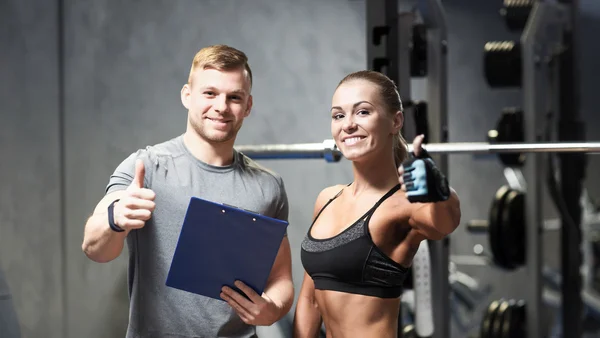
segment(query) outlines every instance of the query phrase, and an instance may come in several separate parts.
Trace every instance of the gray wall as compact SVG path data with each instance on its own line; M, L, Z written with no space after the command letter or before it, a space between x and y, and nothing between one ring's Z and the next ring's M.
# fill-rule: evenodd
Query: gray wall
M0 234L0 266L4 271L21 323L24 337L63 337L63 286L65 282L63 271L63 247L65 240L61 222L61 194L59 181L60 175L58 83L57 7L54 1L0 1L0 99Z
M247 52L255 75L255 106L238 139L238 144L317 142L330 137L327 112L334 86L347 73L365 67L364 1L329 0L281 1L154 1L150 4L64 1L65 56L64 151L60 152L60 122L58 95L58 39L57 2L33 0L0 2L0 49L4 51L0 65L0 132L1 148L0 237L0 267L4 270L25 337L120 337L127 324L126 253L110 264L91 263L80 251L84 223L101 197L109 175L120 161L135 149L176 136L184 130L186 113L178 98L194 53L203 46L216 43L228 43ZM480 55L485 41L518 38L507 31L498 14L499 2L454 0L445 2L449 28L449 108L451 141L481 141L493 126L502 107L521 104L519 90L492 90L484 84ZM315 197L324 186L352 180L349 163L329 164L319 161L279 161L262 162L283 175L289 195L295 285L299 288L303 272L299 258L299 244L308 227ZM492 193L505 181L496 159L477 160L467 156L450 157L450 177L462 200L464 220L486 217ZM595 112L595 85L600 50L588 43L583 54L583 111L590 124L589 139L600 138L592 133L591 122L598 122ZM507 274L493 268L462 268L487 283L497 279L492 296L524 297L519 287L525 281L522 272ZM452 238L452 253L468 254L475 243L485 243L485 237L468 235L460 228ZM591 40L599 25L600 6L590 0L583 3L586 9L584 39ZM598 180L590 179L588 185L599 198ZM262 330L275 337L283 334L276 327ZM593 173L600 165L595 158L587 173ZM61 171L66 179L63 189L60 184ZM64 222L61 216L61 201L65 205ZM550 249L556 246L550 238Z

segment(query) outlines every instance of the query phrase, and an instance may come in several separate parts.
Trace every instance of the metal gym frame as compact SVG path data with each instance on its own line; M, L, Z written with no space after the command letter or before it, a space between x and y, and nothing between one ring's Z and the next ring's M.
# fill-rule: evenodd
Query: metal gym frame
M397 84L402 99L406 108L410 110L413 106L411 88L411 49L418 46L412 46L413 28L420 18L426 30L426 45L427 111L428 129L427 142L448 143L447 110L447 34L445 14L440 0L414 1L404 1L399 4L399 0L366 0L366 8L367 66L371 69L384 73ZM430 258L429 265L430 272L429 287L425 292L431 291L430 297L422 297L431 304L425 304L425 309L430 309L426 316L432 316L433 338L450 338L450 301L449 270L449 237L439 241L428 241ZM432 156L442 172L449 176L447 154L437 153ZM404 129L404 135L409 138L417 133ZM416 330L420 331L420 320L416 318ZM421 312L416 310L414 314L418 317ZM423 292L416 290L415 294L418 296ZM424 302L417 297L416 302ZM411 125L405 122L405 126Z
M600 143L581 142L584 138L582 124L579 120L578 79L575 48L577 6L576 1L535 2L521 36L522 90L525 126L525 142L520 144L448 143L447 109L447 34L445 14L440 0L424 0L416 2L427 31L427 96L429 128L428 143L424 147L433 156L441 170L449 176L447 156L451 154L505 153L518 152L529 153L523 171L527 184L526 207L526 269L528 281L526 303L526 331L528 337L542 337L545 332L540 314L542 307L542 238L543 229L542 200L543 174L549 153L559 153L561 162L561 193L567 204L568 214L562 216L562 316L564 336L580 337L582 333L581 264L581 206L579 202L582 191L581 183L585 164L585 153L600 153ZM367 0L366 4L367 22L367 68L383 72L398 84L402 100L411 102L409 57L410 43L410 31L415 20L414 7L407 11L392 0ZM449 273L449 239L430 243L434 329L432 338L450 338ZM328 139L320 143L236 146L236 149L255 159L324 159L328 162L338 162L342 157L333 140ZM557 129L559 142L545 141L544 128L548 121L547 112L556 112L559 118Z

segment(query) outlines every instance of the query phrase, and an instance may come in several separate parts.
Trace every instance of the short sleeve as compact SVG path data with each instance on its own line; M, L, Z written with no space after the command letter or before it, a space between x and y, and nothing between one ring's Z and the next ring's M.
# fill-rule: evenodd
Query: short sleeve
M147 149L140 149L130 155L118 165L118 166L110 177L106 189L106 194L125 189L130 185L133 179L135 170L135 164L137 159L142 159L144 163L145 169L144 186L147 187L150 181L149 176L152 171L150 170L151 162L149 158Z
M288 199L284 183L281 177L278 178L279 192L277 197L276 206L276 213L275 218L286 221L288 221L289 215L289 208Z

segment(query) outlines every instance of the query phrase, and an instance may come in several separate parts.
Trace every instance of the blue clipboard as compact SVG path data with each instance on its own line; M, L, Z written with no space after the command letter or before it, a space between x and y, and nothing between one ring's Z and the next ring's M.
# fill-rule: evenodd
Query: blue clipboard
M191 197L166 281L167 286L220 300L224 300L220 296L222 286L227 285L240 292L233 284L235 280L241 280L261 296L287 228L288 222L273 218L225 204L221 204L195 197Z

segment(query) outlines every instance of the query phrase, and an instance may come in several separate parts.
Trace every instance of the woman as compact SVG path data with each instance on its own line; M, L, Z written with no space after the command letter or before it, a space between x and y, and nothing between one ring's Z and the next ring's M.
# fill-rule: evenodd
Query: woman
M400 133L403 122L402 104L395 84L382 73L371 71L360 71L346 76L339 84L333 97L331 112L331 129L334 140L346 159L352 161L354 181L347 185L336 185L324 189L317 198L314 209L313 222L302 244L301 255L305 273L294 317L294 337L317 337L323 320L328 337L398 337L398 319L403 282L420 242L426 239L440 240L455 230L460 221L460 209L458 197L447 185L447 181L430 159L422 160L420 174L414 159L410 159L405 142ZM418 192L414 189L420 185L414 179L427 184L428 196L409 198L407 191ZM414 140L414 154L417 158L427 154L421 147L423 135Z

